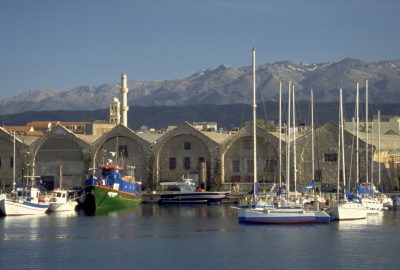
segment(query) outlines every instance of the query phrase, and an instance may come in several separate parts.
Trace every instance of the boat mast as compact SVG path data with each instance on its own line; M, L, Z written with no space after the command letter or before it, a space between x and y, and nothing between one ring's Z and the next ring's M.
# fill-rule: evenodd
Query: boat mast
M311 126L311 142L312 150L311 148L312 154L311 152L312 164L312 180L315 180L315 157L314 140L315 142L314 133L314 110L313 112L314 107L313 94L313 90L311 89Z
M13 191L17 190L16 189L16 165L15 167L16 163L15 161L16 157L16 143L15 130L13 133L13 164L12 162L13 168Z
M293 105L293 109L292 107L293 113L293 153L294 171L294 185L295 195L297 199L297 170L296 151L296 132L295 113L295 91L294 84L292 85L292 89L293 101L292 99Z
M287 195L289 198L290 184L290 180L289 182L290 174L290 140L291 136L290 136L291 116L291 81L289 81L288 94L288 110L287 129L287 140L286 144L287 156L286 163L287 161L286 167L287 165L287 177L286 181L287 189Z
M338 187L336 191L337 199L339 202L340 176L340 160L341 138L341 98L340 94L341 92L339 90L339 112L338 119L339 117L338 126L338 139L337 158L337 187Z
M283 186L282 185L282 136L281 132L282 126L282 112L281 108L282 96L282 84L280 81L279 86L279 130L278 128L279 134L279 187Z
M257 157L256 136L256 106L257 108L256 101L256 61L255 63L256 52L255 48L253 48L252 53L253 74L253 171L254 175L253 186L253 198L255 199L256 194L257 172Z
M342 159L341 157L342 165L342 172L343 184L344 190L346 186L346 182L345 175L346 177L345 166L345 159L344 144L345 146L344 137L344 130L343 121L344 123L343 116L343 100L342 89L340 89L340 111L341 117L340 115L341 124L340 122L341 128L340 127L341 135L340 133L342 142L341 145L341 149Z
M369 181L369 161L368 159L369 155L368 151L369 153L368 140L369 142L368 125L368 80L366 80L366 116L365 123L366 141L366 147L365 145L366 153L366 183L370 182Z
M359 182L359 84L357 81L356 90L356 177L355 186L356 190L357 190Z
M380 135L381 137L381 131L380 114L380 110L378 110L378 180L379 186L381 183L381 167L380 169L381 161L381 140Z

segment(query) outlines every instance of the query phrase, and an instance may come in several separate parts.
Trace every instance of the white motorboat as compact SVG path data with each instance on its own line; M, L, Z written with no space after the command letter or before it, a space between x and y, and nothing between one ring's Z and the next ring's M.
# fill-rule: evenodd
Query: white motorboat
M49 212L74 211L78 203L77 202L75 196L75 191L65 190L56 189L51 192L51 196L48 209L46 210Z
M213 204L218 203L231 192L219 192L207 191L199 189L196 189L196 184L192 179L188 178L183 178L183 181L171 182L164 182L160 183L161 187L163 188L163 192L160 193L160 198L158 202L161 204L169 204L173 203L184 204L198 204L196 203Z

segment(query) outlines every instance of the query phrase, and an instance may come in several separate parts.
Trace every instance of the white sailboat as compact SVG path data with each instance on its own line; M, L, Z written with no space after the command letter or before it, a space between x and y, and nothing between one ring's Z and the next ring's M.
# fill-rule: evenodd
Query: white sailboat
M315 132L314 123L314 100L313 91L311 88L310 92L311 122L311 174L312 176L311 183L305 188L310 191L311 194L304 194L300 199L303 205L309 204L315 204L319 208L318 204L319 205L326 202L326 199L322 198L321 193L321 189L319 194L315 193L316 186L315 175L315 137L314 130Z
M343 200L340 200L330 209L329 214L333 215L337 220L344 220L365 219L367 215L367 208L359 202L349 201L346 196L345 164L344 145L343 117L343 112L342 89L340 89L340 95L339 118L339 130L338 153L338 188L340 185L339 181L340 177L340 162L342 166L343 189L344 191L344 196ZM357 85L357 105L358 103L358 83ZM358 157L357 159L357 178L358 176ZM358 107L357 110L357 115L356 117L358 121ZM357 139L358 142L358 136Z
M16 137L14 131L13 138L13 148L14 146L13 155L13 190L9 196L2 194L0 197L0 209L3 215L9 216L24 215L31 215L44 214L48 207L48 203L45 195L40 189L36 187L34 183L36 179L41 177L37 176L25 176L25 178L31 179L31 186L19 188L16 188L15 172L16 148L15 150L16 142Z
M377 214L383 210L383 203L378 199L374 183L372 177L370 182L369 179L369 169L370 169L368 164L369 160L368 156L369 150L368 152L369 147L368 126L369 125L368 120L368 80L366 80L366 117L365 122L366 142L365 146L366 150L366 163L365 161L366 169L366 176L365 183L360 184L357 188L358 193L361 198L362 204L366 206L368 210L366 214Z
M382 186L381 179L381 135L381 131L380 127L381 123L380 110L378 110L378 186ZM379 197L383 205L383 209L385 209L385 210L393 208L394 204L393 199L385 195L382 189L382 192Z
M273 224L285 224L314 223L330 223L330 216L326 213L322 211L310 211L295 207L285 206L281 206L281 207L268 204L263 208L258 204L256 204L256 209L251 207L247 208L238 208L238 218L240 223L250 223ZM254 159L253 163L254 169L254 173L253 190L256 191L257 175L256 143L256 104L255 99L256 97L255 92L256 88L255 56L255 50L253 47L253 120L253 155ZM256 199L254 191L253 199Z

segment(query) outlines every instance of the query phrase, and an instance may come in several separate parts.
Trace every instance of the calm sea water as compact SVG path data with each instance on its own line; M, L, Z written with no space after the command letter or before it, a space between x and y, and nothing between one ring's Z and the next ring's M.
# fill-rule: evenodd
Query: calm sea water
M137 208L119 212L103 213L98 216L87 216L75 213L63 214L59 213L34 217L12 217L0 218L0 269L153 269L337 269L397 269L400 264L400 211L386 211L383 215L370 217L366 220L360 221L335 222L328 225L244 225L238 223L235 210L228 205L204 206L171 206L143 205Z

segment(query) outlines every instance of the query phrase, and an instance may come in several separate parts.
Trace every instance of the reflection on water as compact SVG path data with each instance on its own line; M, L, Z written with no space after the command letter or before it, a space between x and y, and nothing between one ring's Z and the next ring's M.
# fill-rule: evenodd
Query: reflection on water
M377 214L369 214L366 219L352 220L345 220L337 221L339 230L359 230L366 226L373 225L383 225L385 222L384 215L385 217L386 212L383 211Z
M100 208L96 209L94 213L88 213L86 212L82 209L78 211L79 216L80 215L93 216L117 216L129 214L136 211L139 211L140 207L138 206L134 206L136 207L118 209Z
M10 217L0 218L0 257L1 269L130 269L133 265L138 269L245 269L251 267L255 269L265 268L267 263L269 269L353 269L357 266L363 269L376 269L378 259L380 268L387 268L400 263L400 256L396 256L400 239L398 228L400 224L400 211L386 211L382 215L370 216L364 220L334 222L326 225L250 226L239 224L236 210L227 205L186 205L160 206L156 204L144 204L138 207L114 211L98 211L95 216L88 216L81 212L52 213L48 215L23 217ZM20 262L21 254L27 254L29 261ZM391 258L391 263L381 258ZM372 249L374 257L369 255Z

